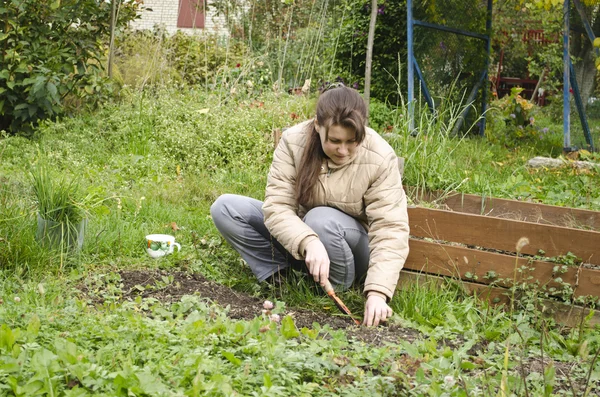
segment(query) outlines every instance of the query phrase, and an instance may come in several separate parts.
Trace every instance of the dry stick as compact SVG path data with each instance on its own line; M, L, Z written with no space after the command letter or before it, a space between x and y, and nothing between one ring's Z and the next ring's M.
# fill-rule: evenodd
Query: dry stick
M314 48L313 56L311 56L309 71L309 75L312 76L313 71L317 56L317 53L319 49L319 45L321 38L323 34L323 28L328 4L328 0L326 0L323 4L321 16L321 21L317 35L316 42Z
M278 78L278 88L280 91L282 87L283 69L285 62L289 40L291 33L292 22L294 13L294 4L295 4L292 0L292 4L290 10L290 17L288 26L287 35L284 48L283 56L280 64Z
M114 58L114 41L115 37L116 15L116 6L117 8L116 0L112 0L111 12L110 27L109 53L108 56L108 77L112 79L112 73Z
M298 84L298 76L300 72L303 62L304 52L307 41L308 40L302 40L303 43L300 55L300 62L298 62L298 66L294 78L293 87L296 87ZM309 18L306 28L310 29L311 24L312 20L314 7L316 3L316 0L313 0L310 11Z
M333 75L333 70L334 68L338 45L342 30L340 29L337 37L336 40L333 53L329 75L329 79L331 80ZM346 9L344 6L343 10L342 17L340 24L340 26L344 26L343 25L345 18Z
M366 59L365 76L364 99L366 103L367 111L366 119L368 125L369 107L370 98L371 78L372 57L373 49L373 45L377 14L377 0L371 0L371 9L369 29L368 35L367 50Z
M593 358L590 364L590 366L587 377L584 387L584 397L588 395L588 389L595 362L600 354L600 348L599 348Z
M545 76L547 69L545 67L541 74L535 88L530 101L532 103L534 103L536 98L537 98L538 90Z
M573 397L577 397L576 391L575 391L570 375L569 377L569 372L566 372L564 373L567 378L569 385L570 388L573 395ZM572 366L570 370L572 370L573 367Z
M526 349L522 348L522 354L520 360L520 369L521 375L523 379L525 394L526 397L529 397L527 381L526 382L526 377L524 365L523 358L525 354L525 350ZM522 334L516 325L514 327L517 332L521 338L524 344L526 341Z

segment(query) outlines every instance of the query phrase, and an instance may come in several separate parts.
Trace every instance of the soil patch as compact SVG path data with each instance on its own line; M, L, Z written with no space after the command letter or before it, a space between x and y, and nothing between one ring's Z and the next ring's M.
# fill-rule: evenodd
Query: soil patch
M132 300L138 296L155 298L164 303L178 302L183 295L199 295L223 307L229 306L229 317L233 319L251 320L259 314L262 307L262 300L253 297L208 280L201 275L181 272L174 272L138 270L120 272L122 287L123 299ZM388 342L395 343L402 341L414 341L421 335L418 331L393 325L374 327L357 327L347 318L298 308L288 307L285 314L289 314L293 317L298 328L306 327L311 328L314 322L323 325L327 324L333 329L345 329L349 338L354 338L359 341L380 346Z

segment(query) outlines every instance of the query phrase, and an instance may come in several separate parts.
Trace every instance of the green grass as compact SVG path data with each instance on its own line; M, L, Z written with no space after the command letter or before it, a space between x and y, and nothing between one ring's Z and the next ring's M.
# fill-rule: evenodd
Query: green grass
M238 97L193 90L173 90L142 94L133 92L93 113L44 124L33 141L13 136L0 139L0 347L0 395L212 395L323 395L497 395L502 378L504 348L508 340L511 347L507 384L513 395L523 395L525 383L531 395L542 395L553 381L557 390L573 395L567 379L552 372L550 364L577 363L568 376L579 386L599 387L596 377L586 382L588 371L599 366L594 357L600 346L600 333L587 327L568 332L541 318L533 302L525 301L514 315L486 305L464 294L459 284L424 283L399 290L391 303L395 313L391 324L412 327L424 333L419 341L378 348L349 340L344 332L329 330L325 324L313 330L296 330L288 321L278 326L259 316L251 321L227 320L225 310L191 296L169 305L150 298L121 303L118 271L130 269L161 269L200 272L207 278L255 296L276 297L288 306L333 311L331 303L308 278L300 276L274 289L257 285L250 271L220 237L209 216L209 206L222 193L238 193L262 199L272 152L271 131L309 117L314 98L267 94L259 98ZM563 170L531 172L524 167L526 159L542 152L534 147L507 148L479 138L452 138L449 133L457 110L448 110L446 121L420 116L417 136L408 135L402 112L376 106L377 126L394 125L390 142L406 160L405 184L431 189L443 189L599 209L599 175ZM42 248L35 239L36 198L26 169L43 161L53 174L79 180L81 191L97 203L89 208L89 226L82 252L66 254ZM158 261L148 258L144 248L144 235L152 233L174 234L183 250ZM358 287L339 295L356 315L362 315L364 300ZM522 378L523 358L539 357L543 352L547 365ZM90 288L88 296L76 291L84 284Z

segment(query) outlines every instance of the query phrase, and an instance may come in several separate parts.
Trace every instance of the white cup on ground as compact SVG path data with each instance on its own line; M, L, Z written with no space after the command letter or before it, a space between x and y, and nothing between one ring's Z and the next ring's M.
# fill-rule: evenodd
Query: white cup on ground
M146 242L147 252L150 257L154 258L158 258L174 252L174 247L176 246L179 252L181 249L181 245L175 242L175 237L170 235L162 234L152 234L146 236Z

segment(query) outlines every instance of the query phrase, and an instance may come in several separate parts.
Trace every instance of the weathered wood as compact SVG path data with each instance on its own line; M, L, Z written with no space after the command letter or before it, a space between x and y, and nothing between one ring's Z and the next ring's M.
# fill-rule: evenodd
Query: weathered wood
M545 312L551 314L556 321L560 324L572 327L578 327L583 319L590 314L590 309L576 305L570 305L560 302L548 299L540 299L540 303L545 306ZM477 296L497 304L507 304L511 301L507 289L465 281L458 281L467 293ZM400 274L398 285L398 290L409 284L416 284L422 286L426 283L430 283L443 284L449 280L443 277L404 270ZM591 326L600 324L600 312L595 312L592 316L589 322Z
M557 294L562 285L553 280L559 277L573 288L575 296L600 296L600 270L581 268L569 267L566 273L555 273L554 269L557 264L543 261L530 261L524 258L456 246L445 245L412 238L409 243L410 247L410 253L404 265L405 269L423 272L443 276L449 276L459 279L475 281L484 284L496 283L501 286L511 286L515 279L515 267L517 268L516 275L517 282L538 283L542 286L557 288Z
M426 197L431 201L438 199L438 203L445 205L449 209L453 211L503 218L564 227L587 229L600 229L600 212L594 211L519 201L481 196L468 194L454 193L448 195L441 192L434 192Z
M408 208L411 235L428 238L511 252L517 252L516 245L520 238L525 237L529 238L529 244L520 249L523 254L538 255L541 249L545 252L545 256L554 257L566 254L570 252L579 257L588 263L600 264L600 232L566 228L556 226L535 224L531 223L442 210L414 207Z

